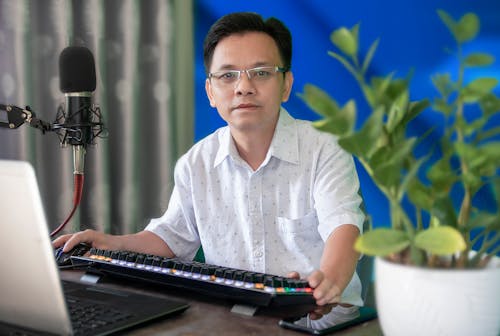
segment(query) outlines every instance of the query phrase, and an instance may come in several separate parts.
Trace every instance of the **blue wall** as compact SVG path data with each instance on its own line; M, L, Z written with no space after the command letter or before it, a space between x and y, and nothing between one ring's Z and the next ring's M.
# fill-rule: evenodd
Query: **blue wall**
M354 97L360 104L362 99L357 85L344 68L326 53L334 49L328 38L332 31L341 26L351 27L360 22L361 51L363 55L374 40L380 38L378 50L372 64L372 72L383 76L394 71L403 78L410 70L414 70L412 85L412 100L436 95L429 76L437 72L453 71L453 61L445 51L445 47L455 47L452 37L437 15L436 10L443 9L457 19L467 12L474 12L480 17L481 23L480 37L468 46L470 50L488 52L496 57L494 66L476 70L471 76L481 75L485 72L500 79L500 1L484 0L448 0L444 1L416 0L342 1L316 0L275 0L271 1L257 0L197 0L195 8L196 38L195 42L196 70L195 75L196 91L195 140L199 140L224 124L215 110L210 107L204 91L205 76L203 67L202 52L203 39L211 24L222 15L236 11L256 11L265 17L274 16L282 20L291 30L293 38L293 49L292 69L295 79L294 88L290 100L284 105L293 116L313 120L319 118L296 96L308 82L327 90L341 104ZM388 214L384 200L360 167L359 173L368 211L372 215L375 227L388 225ZM415 127L427 127L433 123L433 119L422 119ZM358 104L362 114L367 114L366 106Z

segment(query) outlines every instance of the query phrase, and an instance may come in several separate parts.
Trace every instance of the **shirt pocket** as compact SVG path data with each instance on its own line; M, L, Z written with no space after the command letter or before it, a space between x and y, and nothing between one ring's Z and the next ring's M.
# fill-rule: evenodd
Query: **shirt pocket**
M315 211L312 211L302 217L294 219L290 219L285 217L276 217L279 232L285 235L297 235L311 233L315 232L318 233L317 229L318 223L316 213Z
M297 255L298 256L306 257L313 253L313 250L322 243L321 237L318 232L318 222L316 212L314 211L302 217L294 219L291 219L283 217L276 217L277 223L278 231L282 241L288 251Z

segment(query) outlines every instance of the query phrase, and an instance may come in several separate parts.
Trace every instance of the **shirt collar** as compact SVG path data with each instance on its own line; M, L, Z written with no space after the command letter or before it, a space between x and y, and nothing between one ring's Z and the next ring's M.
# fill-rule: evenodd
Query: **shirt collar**
M299 164L299 154L298 133L294 118L283 108L280 109L280 114L274 136L269 150L269 154L281 160L296 164Z
M295 119L281 106L279 117L273 138L265 162L271 155L281 160L296 164L299 164L298 138L297 129L295 125ZM235 159L240 159L240 156L239 156L228 126L222 128L218 135L220 145L217 152L214 162L214 167L220 164L225 158L229 156Z

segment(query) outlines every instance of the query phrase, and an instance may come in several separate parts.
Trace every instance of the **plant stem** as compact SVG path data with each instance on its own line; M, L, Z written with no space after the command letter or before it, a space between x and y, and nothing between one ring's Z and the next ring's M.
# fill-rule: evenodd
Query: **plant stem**
M458 96L456 102L456 117L455 122L456 142L460 144L465 142L464 134L460 125L460 121L464 120L464 102L461 93L464 87L463 83L464 79L465 63L463 59L461 44L458 42L458 55L459 63L458 76L459 74L457 85ZM457 224L459 228L464 228L467 224L470 218L470 214L472 209L472 193L471 189L467 184L463 178L461 182L464 194L461 203L457 220ZM468 263L468 252L472 246L470 240L470 234L464 234L465 241L467 245L465 251L461 253L457 262L459 266L465 267ZM460 163L461 176L467 176L469 169L467 162L462 156L458 154L458 158Z

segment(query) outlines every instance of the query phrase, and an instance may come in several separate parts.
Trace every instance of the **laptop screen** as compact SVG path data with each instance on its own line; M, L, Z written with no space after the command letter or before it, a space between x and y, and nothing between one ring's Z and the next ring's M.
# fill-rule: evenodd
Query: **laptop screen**
M53 334L71 334L75 331L95 335L104 335L154 320L183 312L189 307L188 303L173 299L129 291L103 288L78 282L71 283L65 282L63 290L55 260L53 248L49 236L49 230L46 220L34 170L28 162L0 160L0 212L2 220L0 226L0 265L2 272L0 284L0 326L5 325L36 331L37 336L41 332ZM76 314L70 318L66 304L66 298L74 306L75 302L82 303L76 309L89 308L94 313L100 306L103 312L111 312L114 317L127 316L112 321L101 313L92 317L92 321L87 320L92 314L84 314L85 322L78 323ZM75 324L71 325L72 317Z
M2 271L2 279L0 283L0 321L7 323L24 326L37 330L56 333L71 334L71 326L49 236L49 229L46 222L42 203L34 170L29 163L20 161L0 160L0 212L2 220L0 226L0 267Z

